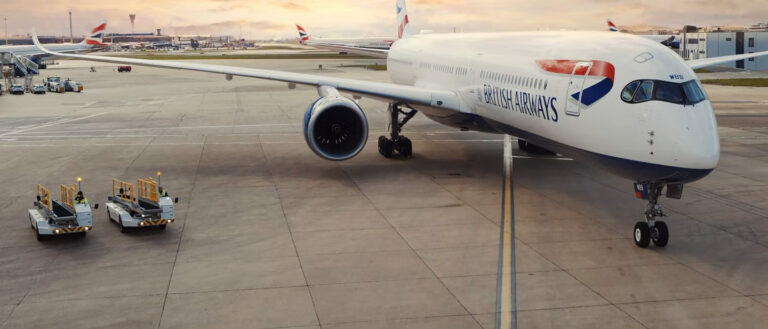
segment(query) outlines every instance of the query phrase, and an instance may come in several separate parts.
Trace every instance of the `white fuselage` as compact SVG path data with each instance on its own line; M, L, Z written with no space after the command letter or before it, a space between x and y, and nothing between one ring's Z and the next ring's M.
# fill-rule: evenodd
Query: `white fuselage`
M697 79L695 73L673 52L654 41L633 35L605 32L522 32L518 33L418 35L396 41L389 51L388 67L392 80L397 83L427 88L450 89L461 96L463 115L452 115L429 108L421 109L428 117L452 126L511 134L566 155L601 166L621 176L640 181L689 182L703 177L715 167L719 159L719 142L717 126L710 101L705 100L690 106L654 100L635 104L621 100L621 91L632 81L647 79L680 83Z
M380 37L367 37L363 38L310 38L305 44L310 46L320 44L325 44L340 45L350 47L375 48L376 49L389 49L395 40L394 38Z

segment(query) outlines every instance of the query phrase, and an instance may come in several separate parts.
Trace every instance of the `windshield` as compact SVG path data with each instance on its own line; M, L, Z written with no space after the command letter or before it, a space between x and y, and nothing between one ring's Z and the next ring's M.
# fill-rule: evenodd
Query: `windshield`
M677 104L686 105L696 104L706 99L706 96L698 84L695 80L679 83L656 80L637 80L631 82L622 90L621 97L623 101L630 103L639 103L647 101L655 100Z

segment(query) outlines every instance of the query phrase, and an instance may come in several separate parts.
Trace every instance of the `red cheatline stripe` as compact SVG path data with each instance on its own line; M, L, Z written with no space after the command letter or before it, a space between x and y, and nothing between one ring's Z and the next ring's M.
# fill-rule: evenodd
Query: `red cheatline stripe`
M97 32L100 31L104 30L106 27L106 23L104 23L100 25L92 30L92 34Z
M592 68L589 73L589 76L600 76L605 77L613 81L615 76L615 68L611 63L597 60L588 61L582 60L538 60L537 63L543 70L554 73L567 74L571 74L578 63L583 62L592 62L593 64ZM581 66L576 69L575 74L578 75L585 75L588 68L587 66Z

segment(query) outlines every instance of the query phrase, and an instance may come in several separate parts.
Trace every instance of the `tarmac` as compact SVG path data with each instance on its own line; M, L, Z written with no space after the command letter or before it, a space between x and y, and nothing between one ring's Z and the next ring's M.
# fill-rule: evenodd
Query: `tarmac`
M224 76L134 66L132 73L117 73L114 65L62 60L41 74L69 77L85 85L83 94L0 95L0 328L490 328L494 326L502 178L502 136L446 128L419 115L403 130L414 142L414 158L389 160L378 155L375 142L387 129L386 103L364 99L360 102L372 126L368 146L354 159L343 162L322 161L307 148L300 130L305 108L318 96L314 88L243 78L225 81ZM768 315L768 91L758 88L705 86L718 114L722 151L719 167L703 180L686 186L682 200L663 199L671 236L667 248L638 249L631 240L634 223L640 219L645 203L634 198L632 183L565 158L530 156L516 149L514 180L519 328L765 328ZM114 177L129 181L153 175L162 170L162 185L179 200L175 221L164 231L153 229L123 233L107 220L103 205ZM59 183L72 183L81 176L86 197L103 206L95 212L93 229L86 238L65 237L38 242L28 224L27 209L32 207L38 182L57 192ZM374 60L215 60L208 63L264 68L388 82L387 72L337 66L375 62Z

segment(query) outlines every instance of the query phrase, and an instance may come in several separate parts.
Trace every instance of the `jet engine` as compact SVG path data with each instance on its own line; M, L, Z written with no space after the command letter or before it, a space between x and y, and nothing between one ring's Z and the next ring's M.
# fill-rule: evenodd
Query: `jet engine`
M304 120L304 137L311 150L324 159L336 161L347 160L357 155L364 147L367 141L368 133L368 124L366 116L357 103L350 99L340 95L336 94L321 97L308 107Z

